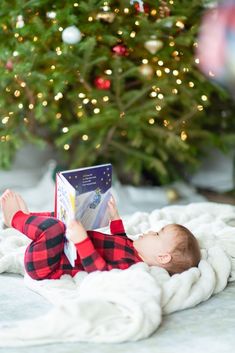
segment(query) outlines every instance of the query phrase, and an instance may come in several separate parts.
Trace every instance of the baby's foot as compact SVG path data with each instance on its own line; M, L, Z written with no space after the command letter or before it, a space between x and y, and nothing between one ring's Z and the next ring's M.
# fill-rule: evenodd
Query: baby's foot
M25 212L25 208L22 209L18 202L17 198L16 193L8 189L3 193L3 194L0 199L1 206L3 214L3 220L6 226L11 227L11 223L14 215L15 215L16 212L21 211Z
M68 225L66 231L66 237L74 243L78 243L83 241L84 240L88 237L87 233L82 224L82 223L75 220L71 220Z
M23 213L24 212L25 214L29 214L29 210L26 204L26 203L23 198L19 194L15 193L17 201L19 206Z

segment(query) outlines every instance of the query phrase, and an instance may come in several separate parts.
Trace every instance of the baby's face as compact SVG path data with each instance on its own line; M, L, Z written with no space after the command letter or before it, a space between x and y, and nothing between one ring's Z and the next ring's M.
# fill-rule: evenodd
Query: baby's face
M164 227L160 230L158 232L152 231L145 233L138 238L133 244L138 253L143 260L150 265L156 265L156 259L159 255L163 255L167 253L171 253L175 246L178 240L177 230L175 225L171 224Z

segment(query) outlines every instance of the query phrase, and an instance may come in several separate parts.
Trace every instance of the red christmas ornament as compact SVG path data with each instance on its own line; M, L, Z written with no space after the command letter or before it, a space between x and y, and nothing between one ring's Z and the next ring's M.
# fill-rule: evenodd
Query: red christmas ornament
M134 7L137 12L141 12L141 9L139 3L136 2L134 5ZM149 13L150 9L150 7L146 4L144 4L144 11L145 13Z
M103 90L107 90L109 89L111 85L111 81L107 79L101 77L97 77L94 81L95 86L99 89Z
M126 56L128 55L128 51L126 47L127 46L125 46L121 44L117 44L119 45L115 45L112 49L112 50L116 55L121 56Z
M14 66L13 67L13 62L10 60L8 60L5 65L5 67L8 71L12 71Z

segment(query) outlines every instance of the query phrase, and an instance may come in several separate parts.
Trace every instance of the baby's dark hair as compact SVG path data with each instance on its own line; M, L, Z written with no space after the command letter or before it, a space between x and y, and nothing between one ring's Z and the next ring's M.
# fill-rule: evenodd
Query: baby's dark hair
M193 234L184 226L178 224L174 224L174 225L178 240L176 244L171 253L172 258L170 262L163 267L171 274L171 275L182 272L189 269L189 268L198 266L199 262L200 262L201 256L199 245L197 240Z

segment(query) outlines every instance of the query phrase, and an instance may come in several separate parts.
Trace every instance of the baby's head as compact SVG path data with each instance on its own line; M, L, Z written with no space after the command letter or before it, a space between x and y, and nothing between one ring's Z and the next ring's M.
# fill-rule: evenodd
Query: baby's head
M188 229L181 225L175 224L169 224L157 232L150 231L140 236L133 244L139 255L148 265L156 265L164 268L171 274L180 273L192 267L197 266L200 260L200 251L198 243L195 237Z

